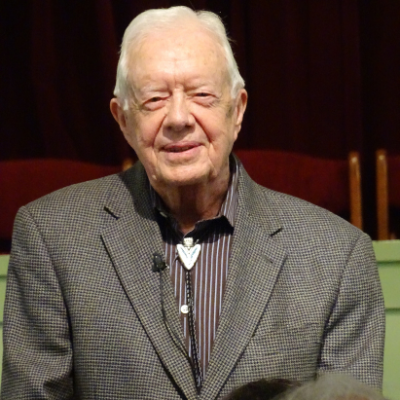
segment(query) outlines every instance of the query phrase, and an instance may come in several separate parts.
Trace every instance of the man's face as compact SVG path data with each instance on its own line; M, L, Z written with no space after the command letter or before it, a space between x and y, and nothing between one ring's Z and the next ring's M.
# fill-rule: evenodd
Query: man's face
M124 112L112 101L111 108L119 123L126 139L136 152L143 164L153 186L164 185L182 186L209 182L229 175L229 166L228 157L239 132L247 98L246 92L242 89L235 100L231 98L226 62L222 50L212 35L201 28L187 28L154 34L144 40L131 51L128 64L130 81L133 95L129 111Z

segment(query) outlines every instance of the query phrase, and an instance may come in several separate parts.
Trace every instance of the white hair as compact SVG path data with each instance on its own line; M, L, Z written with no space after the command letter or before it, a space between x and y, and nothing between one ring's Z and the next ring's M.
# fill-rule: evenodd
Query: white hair
M121 46L120 56L117 69L116 85L114 90L114 94L119 100L124 110L128 109L128 103L131 93L128 72L128 64L129 52L133 44L136 44L154 32L166 30L177 27L179 23L190 21L196 22L213 34L221 46L226 59L231 88L231 96L235 98L239 90L244 87L244 81L239 72L226 32L224 25L219 16L212 12L206 11L200 11L196 12L189 8L184 6L178 6L165 9L151 9L143 12L133 19L125 31Z
M282 400L385 400L381 393L372 387L362 383L347 375L339 374L326 374L321 376L317 379L306 383L283 396Z

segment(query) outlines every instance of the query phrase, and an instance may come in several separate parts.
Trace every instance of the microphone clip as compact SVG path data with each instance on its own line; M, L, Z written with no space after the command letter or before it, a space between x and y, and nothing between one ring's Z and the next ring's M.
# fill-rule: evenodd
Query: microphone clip
M167 266L167 265L163 259L163 257L158 253L154 253L153 256L153 264L152 271L155 272L160 272L164 270Z

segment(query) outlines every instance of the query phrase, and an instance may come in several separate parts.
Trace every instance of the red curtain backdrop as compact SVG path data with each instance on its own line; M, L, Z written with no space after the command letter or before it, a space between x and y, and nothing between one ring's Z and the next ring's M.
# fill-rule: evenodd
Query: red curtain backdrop
M32 0L0 3L0 42L2 58L0 65L1 104L0 135L0 160L39 158L60 158L92 162L108 165L118 165L129 152L109 111L109 101L112 96L119 45L125 28L133 17L147 8L187 5L197 9L210 9L222 17L233 40L233 47L249 93L249 104L244 125L236 148L278 149L334 159L345 159L349 151L358 150L362 154L364 199L367 203L366 230L374 236L374 151L379 147L387 148L390 154L400 155L400 1L388 0L264 0L199 0L183 1L149 0L145 2L130 0L87 0L79 2L64 0Z

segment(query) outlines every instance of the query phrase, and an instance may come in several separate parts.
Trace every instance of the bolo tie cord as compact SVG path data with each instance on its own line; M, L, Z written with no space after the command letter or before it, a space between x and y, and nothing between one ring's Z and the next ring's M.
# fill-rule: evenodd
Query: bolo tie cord
M198 358L195 324L193 312L192 293L192 286L190 272L186 270L186 276L187 296L189 311L189 332L191 340L192 359L189 355L186 348L182 343L180 339L174 330L170 328L166 315L164 303L164 287L162 275L161 276L162 271L159 270L160 287L161 295L161 304L163 321L175 344L183 354L191 366L196 385L197 391L199 394L200 392L202 381L202 377L200 365Z
M197 343L196 326L194 314L194 299L191 275L191 272L184 267L185 273L186 293L188 309L188 322L190 339L191 357L187 354L186 346L184 351L185 356L189 361L192 369L198 393L200 393L201 386L203 380L198 351ZM176 231L169 226L170 231L177 242L179 242L183 239L178 235ZM172 334L175 343L181 349L181 341L177 338L175 333ZM163 300L162 301L163 315L165 326L166 324L168 330L172 333L168 326L165 315ZM201 235L197 237L195 244L198 244L201 238L207 234L207 230L204 230Z
M202 383L202 373L198 356L197 339L195 321L194 315L193 298L193 292L192 285L191 272L187 270L185 271L186 285L186 292L189 311L188 316L190 340L191 344L192 361L194 365L194 371L193 369L197 389L200 390Z

